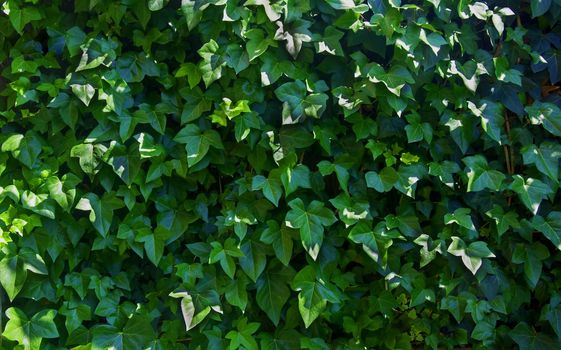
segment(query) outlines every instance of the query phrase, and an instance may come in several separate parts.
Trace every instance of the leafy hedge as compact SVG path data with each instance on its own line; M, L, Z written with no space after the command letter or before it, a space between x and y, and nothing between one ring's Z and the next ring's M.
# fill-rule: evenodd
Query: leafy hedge
M430 0L181 0L9 0L0 2L0 217L1 349L331 349L490 348L561 349L561 199L558 194L561 151L561 0L510 1Z

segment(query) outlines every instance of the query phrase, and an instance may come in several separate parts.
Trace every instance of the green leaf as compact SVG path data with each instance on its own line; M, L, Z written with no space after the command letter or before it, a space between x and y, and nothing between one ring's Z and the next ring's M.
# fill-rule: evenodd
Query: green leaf
M522 153L524 164L534 164L538 170L556 183L559 183L559 160L561 157L561 145L549 142L544 142L538 147L534 144L525 146L521 149Z
M205 319L205 317L211 312L211 307L207 306L197 311L195 310L195 306L193 302L193 297L187 292L173 292L169 295L174 298L181 298L181 309L183 317L185 323L186 331L188 331L192 329Z
M226 65L234 69L237 75L238 74L249 66L249 57L248 53L244 50L242 46L237 44L231 44L226 47L226 53L225 58Z
M247 318L243 318L238 321L237 330L232 330L226 334L226 338L231 340L229 349L238 349L242 347L248 350L259 350L257 343L253 334L257 331L260 326L260 323L247 323Z
M291 236L290 229L284 227L280 228L277 222L273 220L269 220L267 223L267 227L262 233L260 239L263 242L267 244L272 244L276 257L286 266L288 266L292 255L293 245L293 241Z
M289 112L295 122L304 114L304 108L303 101L305 100L306 92L306 87L304 83L299 80L294 81L286 83L275 89L275 94L280 101L286 103L289 108Z
M365 221L359 221L350 231L348 237L353 242L358 244L362 244L362 247L365 253L376 262L378 262L380 257L380 253L376 239L370 223Z
M508 61L506 57L497 57L493 58L495 69L495 74L498 80L506 82L516 84L514 85L522 86L522 82L521 80L522 74L519 70L513 69L509 69L509 65Z
M377 191L382 193L390 191L399 179L399 175L398 174L393 167L385 167L379 174L373 171L367 172L365 176L367 185L369 188L373 188Z
M0 261L0 282L10 301L13 301L23 287L27 277L27 271L24 267L23 259L22 259L17 255L10 255L3 257Z
M135 241L139 242L144 243L144 247L147 256L150 261L157 267L163 255L165 243L166 239L170 237L162 230L158 226L153 233L150 229L139 229L135 238Z
M533 227L538 231L542 233L546 238L550 240L557 249L561 250L561 212L553 211L548 214L546 218L538 215L533 217L531 222Z
M79 158L79 162L80 166L85 173L93 177L100 169L101 161L103 156L107 150L106 146L100 145L96 145L87 143L85 144L80 144L73 147L70 152L70 156Z
M104 237L106 237L109 231L113 218L113 211L122 207L122 201L106 196L99 198L95 193L89 193L82 197L76 206L76 209L82 210L90 212L89 219L92 223L95 229Z
M240 310L245 311L248 302L248 298L247 287L250 284L246 277L242 275L238 275L236 279L231 282L228 286L225 294L226 300L231 304L236 306L240 308Z
M532 105L525 108L525 110L528 114L529 117L532 124L537 125L543 125L544 128L553 135L561 137L561 109L554 104L545 102L536 101Z
M513 175L513 180L514 180L510 186L511 189L518 194L518 196L524 205L536 216L537 213L542 200L546 198L549 194L553 193L552 189L546 184L536 179L531 178L525 179L519 175Z
M203 131L197 126L193 124L189 124L179 131L179 132L174 139L177 142L185 144L185 148L187 152L187 164L191 167L200 162L208 152L211 146L217 149L224 149L220 136L216 131L211 129Z
M552 1L550 0L532 0L530 1L532 16L533 18L544 15L550 8L551 6Z
M537 333L534 329L529 327L526 323L520 321L515 328L511 330L508 334L518 345L522 349L535 350L542 349L546 350L550 349L552 350L558 348L559 344L545 335Z
M444 219L444 223L447 225L451 223L455 223L469 230L476 230L472 220L470 213L471 213L471 209L467 208L458 208L452 213L445 214Z
M103 325L96 327L92 330L92 350L110 349L110 348L123 350L130 349L142 349L146 347L148 343L154 339L155 337L154 331L147 317L138 315L134 315L128 319L122 330L113 326L107 325Z
M494 191L498 191L499 190L504 179L506 178L504 174L496 170L491 169L488 164L486 159L480 155L471 156L463 158L462 161L465 163L469 170L467 172L468 180L467 191L481 191L487 188Z
M208 43L205 44L197 51L203 59L199 64L199 68L204 82L207 87L215 81L222 77L222 69L226 62L222 56L222 53L218 45L215 41L211 39Z
M141 167L140 158L138 151L137 152L135 147L133 152L130 147L125 154L119 155L115 154L107 161L112 167L114 172L129 186L132 184Z
M291 209L286 215L286 225L292 228L298 228L300 231L300 236L304 247L312 259L316 260L323 241L324 227L330 226L336 222L337 220L331 211L324 207L323 203L315 200L311 202L307 208L301 199L297 198L287 203Z
M254 28L249 30L245 32L245 37L248 39L246 43L246 50L248 54L250 62L261 55L266 52L271 43L270 39L265 37L264 31L258 28Z
M179 78L187 76L188 83L190 88L192 89L197 86L200 81L202 77L198 67L192 63L188 62L189 63L182 63L178 70L176 72L174 77Z
M352 9L356 6L353 0L325 0L331 7L337 10L343 10Z
M465 242L461 238L453 236L452 241L447 250L451 254L455 256L461 257L463 264L475 275L477 271L478 271L482 264L482 258L490 258L495 256L488 248L486 243L482 241L472 242L467 248Z
M561 337L561 309L558 307L552 310L550 309L546 314L546 318L555 332L559 340Z
M34 133L27 133L25 136L21 134L16 134L9 137L2 143L1 150L4 152L11 152L14 157L24 165L29 168L33 167L42 151L42 147L40 142Z
M330 285L326 284L322 279L319 279L313 266L307 266L297 273L292 282L292 287L295 291L299 291L298 298L298 302L299 310L306 328L308 328L320 315L324 310L326 308L327 302L334 303L338 303L341 301Z
M269 175L269 178L264 178L266 177L260 175L256 176L252 179L252 190L262 190L264 196L276 206L278 207L280 199L283 193L281 186L280 176L277 171L276 173L271 172Z
M376 63L372 63L372 67L370 69L367 74L368 79L372 82L377 83L383 83L389 91L397 96L401 96L401 89L408 83L412 84L416 82L415 81L412 76L410 72L405 67L398 65L393 66L389 72L386 72L383 67Z
M468 101L468 107L476 116L481 118L481 124L483 129L489 137L498 143L503 144L501 137L504 123L504 116L503 118L504 109L501 104L486 100L481 100L481 106L477 107L474 103Z
M421 28L420 35L420 40L422 41L431 48L435 55L438 55L441 48L443 46L447 44L446 40L439 34L434 32L427 35L425 30Z
M40 13L37 8L33 7L18 8L17 6L12 6L16 3L12 3L10 6L9 18L12 25L16 31L21 35L25 26L29 23L33 21L39 21L42 17Z
M241 245L240 249L243 254L243 256L239 258L240 265L242 269L248 276L252 280L256 282L258 278L264 270L266 265L266 257L260 244L254 243L249 241Z
M148 7L150 11L158 11L160 10L166 5L167 1L165 0L148 0Z
M89 104L93 97L95 93L95 89L89 84L79 85L81 84L73 84L71 85L70 85L73 93L85 104L83 105L89 106Z
M264 311L276 327L279 324L283 307L288 300L290 295L290 291L288 288L287 283L292 276L287 268L277 269L268 268L256 282L257 289L256 300L259 307Z
M91 310L90 306L85 304L73 305L69 302L65 302L59 311L62 315L66 316L65 325L69 335L70 334L81 326L83 321L91 321Z
M6 315L9 319L3 332L2 336L9 340L16 341L26 349L39 349L42 339L57 338L59 334L53 319L57 314L56 310L48 309L37 312L30 320L21 309L15 307L11 307L6 310Z

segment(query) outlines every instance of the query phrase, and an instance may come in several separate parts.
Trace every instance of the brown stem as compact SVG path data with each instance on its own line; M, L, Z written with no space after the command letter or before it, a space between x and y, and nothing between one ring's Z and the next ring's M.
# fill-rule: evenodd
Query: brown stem
M510 153L508 149L508 147L506 144L502 146L504 147L503 148L505 157L505 161L507 169L508 174L512 174L511 167L510 157L509 155Z

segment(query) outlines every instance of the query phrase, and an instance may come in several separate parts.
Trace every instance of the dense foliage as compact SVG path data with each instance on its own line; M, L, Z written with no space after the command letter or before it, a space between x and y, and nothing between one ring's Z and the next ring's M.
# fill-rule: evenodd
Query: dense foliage
M0 296L2 315L0 349L331 349L490 348L561 349L561 200L559 193L561 146L561 1L379 0L12 0L0 2Z

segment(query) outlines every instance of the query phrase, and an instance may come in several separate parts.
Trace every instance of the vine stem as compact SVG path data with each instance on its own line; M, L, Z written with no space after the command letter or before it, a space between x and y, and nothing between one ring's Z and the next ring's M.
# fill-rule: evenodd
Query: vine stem
M505 111L504 116L505 114L505 128L509 144L503 144L503 148L505 156L505 160L507 171L509 175L513 175L515 169L514 152L512 146L510 145L511 141L511 129L509 117L507 112ZM510 208L512 201L512 197L510 194L507 198L507 203Z

